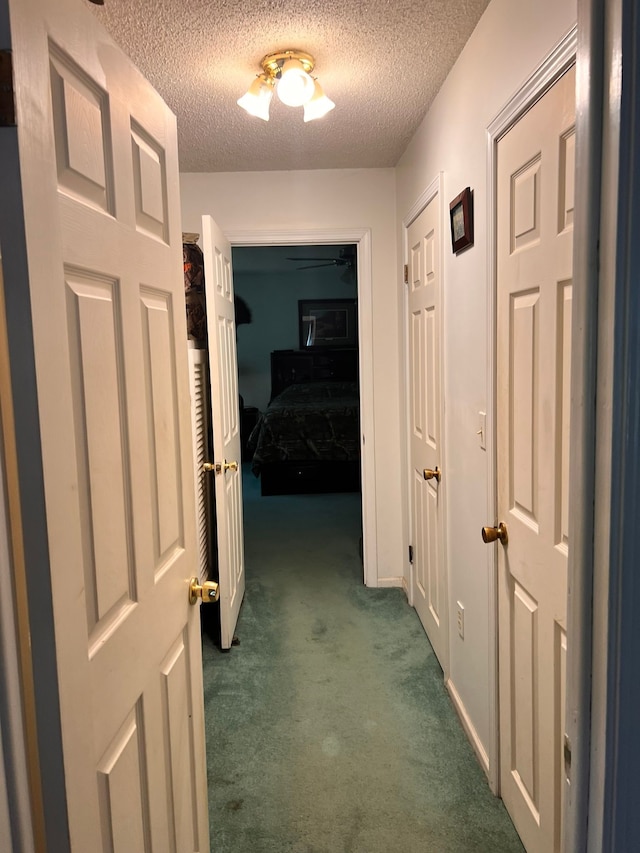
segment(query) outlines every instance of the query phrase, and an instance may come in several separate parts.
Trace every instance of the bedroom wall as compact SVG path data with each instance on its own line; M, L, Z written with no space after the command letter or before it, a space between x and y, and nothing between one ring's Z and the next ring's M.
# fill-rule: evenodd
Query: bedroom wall
M246 406L255 406L262 410L267 406L271 391L270 354L273 349L297 349L299 344L298 321L298 299L344 299L357 297L357 286L340 281L341 268L326 268L300 271L262 273L248 272L234 272L234 291L245 300L252 312L252 323L237 327L239 390ZM261 252L259 248L243 248L233 251L235 261L236 252Z
M211 214L223 230L272 232L276 230L345 229L369 228L371 232L372 256L372 317L374 346L373 367L374 378L373 399L375 424L374 451L376 462L376 521L378 584L390 585L399 583L404 568L401 465L404 437L401 385L400 318L397 294L399 262L396 241L395 173L393 169L372 169L214 173L182 173L181 179L183 230L201 232L201 214Z
M488 506L489 473L486 453L479 448L478 413L487 409L487 295L489 284L487 261L487 126L577 19L575 0L492 0L467 44L397 166L397 239L402 246L402 220L421 193L440 171L444 173L443 226L446 235L443 270L444 293L445 427L446 457L443 466L448 481L447 542L449 570L450 677L481 746L487 751L490 741L489 661L493 651L491 628L488 622L489 581L486 549L479 532L483 524L493 521L493 509ZM449 241L448 204L466 185L474 189L475 245L457 257L452 254ZM455 613L456 600L465 605L465 640L458 637ZM408 545L408 523L403 534Z

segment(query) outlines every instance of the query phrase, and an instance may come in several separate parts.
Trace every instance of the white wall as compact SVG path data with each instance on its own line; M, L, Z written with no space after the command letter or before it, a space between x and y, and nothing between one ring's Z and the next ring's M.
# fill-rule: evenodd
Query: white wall
M482 525L493 522L493 509L488 506L489 475L486 453L478 447L478 412L487 408L487 295L488 291L487 218L487 126L577 19L575 0L492 0L397 167L398 241L402 239L401 223L420 194L440 171L444 172L443 227L447 236L444 254L445 461L443 465L448 487L447 541L450 575L449 594L450 616L450 677L482 744L488 751L490 740L489 662L492 650L488 620L489 584L486 547L479 538ZM450 250L448 203L467 185L474 190L475 244L456 258ZM457 599L465 606L465 638L458 638L455 611Z
M377 498L376 519L378 583L401 576L404 568L401 469L400 463L404 433L401 423L402 406L400 361L399 262L396 247L395 175L393 169L290 171L289 172L187 173L180 175L184 231L201 231L200 216L210 213L224 231L342 229L367 228L371 230L373 283L372 288L373 336L375 344L374 365L374 389L376 484Z

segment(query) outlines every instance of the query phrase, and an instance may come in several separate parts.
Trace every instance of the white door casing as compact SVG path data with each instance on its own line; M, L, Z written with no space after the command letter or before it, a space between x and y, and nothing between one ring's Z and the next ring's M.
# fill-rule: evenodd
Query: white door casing
M215 495L220 594L220 614L221 648L230 649L245 589L241 459L236 332L230 243L210 216L204 216L202 222L202 236L205 267L205 285L207 309L207 324L214 460L216 467L209 475L215 477Z
M497 434L498 520L507 523L509 542L498 547L501 794L529 853L561 850L566 644L566 616L569 487L569 438L573 215L575 159L575 73L572 68L497 143Z
M407 229L408 265L409 412L410 426L410 497L413 551L412 600L442 668L448 673L448 655L447 582L444 545L444 479L441 420L441 290L440 193L436 193ZM430 479L425 479L425 470L438 473Z
M2 199L25 224L29 280L20 282L30 292L46 516L58 679L70 850L208 851L204 728L198 608L188 606L188 582L196 567L195 526L175 118L85 7L74 0L9 0L20 155L21 192Z

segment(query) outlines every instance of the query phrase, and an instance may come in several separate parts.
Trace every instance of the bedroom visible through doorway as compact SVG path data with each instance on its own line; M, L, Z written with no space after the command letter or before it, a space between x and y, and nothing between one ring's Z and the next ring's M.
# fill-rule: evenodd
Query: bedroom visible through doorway
M360 459L360 427L357 245L351 244L235 247L232 251L236 305L238 368L243 463L258 478L263 501L274 495L360 491L361 476Z
M356 245L346 245L233 247L232 254L236 307L239 389L245 409L263 411L283 383L296 378L307 383L323 367L328 379L336 378L331 364L312 365L312 357L358 350L357 315L358 294ZM293 354L290 363L283 366L279 379L270 372L273 352ZM295 356L307 358L295 364ZM309 310L306 315L298 313L304 308ZM311 318L303 322L303 315Z
M350 493L356 502L358 522L353 532L355 554L359 552L364 583L364 566L361 453L363 434L359 381L358 278L358 243L313 244L245 246L231 248L235 310L239 415L243 477L251 490L253 500L281 503L276 496L300 496L316 494ZM212 637L218 635L215 624L207 626ZM213 573L215 577L215 546L213 542ZM245 524L248 518L245 501Z

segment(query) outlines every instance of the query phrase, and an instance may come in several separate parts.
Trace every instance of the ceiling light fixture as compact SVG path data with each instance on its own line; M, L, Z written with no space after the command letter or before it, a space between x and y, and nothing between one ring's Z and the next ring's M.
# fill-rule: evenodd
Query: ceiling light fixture
M287 106L304 106L304 121L309 122L325 115L336 106L324 93L317 79L310 77L316 63L311 55L297 50L290 49L265 56L261 63L262 73L257 76L247 91L236 103L250 114L267 121L269 120L269 108L274 89L280 99Z

